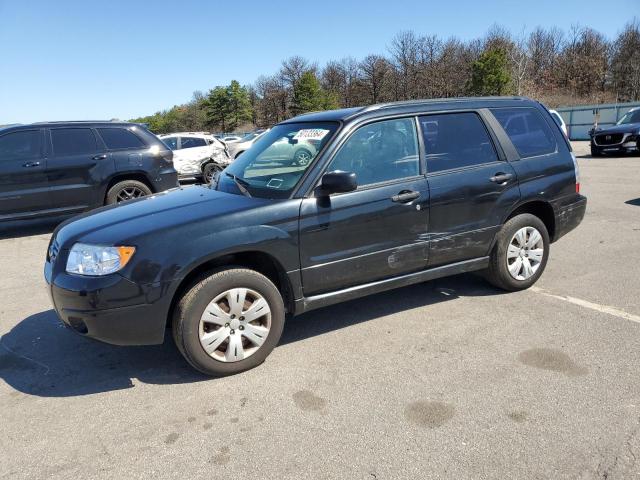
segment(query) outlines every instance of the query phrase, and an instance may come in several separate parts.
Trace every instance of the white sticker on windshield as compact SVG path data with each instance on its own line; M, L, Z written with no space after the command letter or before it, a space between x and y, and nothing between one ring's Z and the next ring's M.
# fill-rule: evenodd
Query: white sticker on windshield
M302 129L292 138L302 140L322 140L330 131L326 129Z

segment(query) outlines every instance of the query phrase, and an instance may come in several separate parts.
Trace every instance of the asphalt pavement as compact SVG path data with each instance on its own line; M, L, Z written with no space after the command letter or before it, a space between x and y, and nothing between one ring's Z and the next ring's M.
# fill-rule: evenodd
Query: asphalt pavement
M213 380L195 373L181 358L168 335L164 345L151 347L113 347L81 337L60 326L48 298L42 273L46 246L55 222L2 226L0 237L0 479L116 478L121 479L276 479L523 478L640 479L640 283L637 257L640 249L640 157L591 159L582 144L577 144L583 193L590 199L582 226L553 245L546 271L534 289L508 294L492 288L476 275L467 274L408 287L311 312L288 322L282 341L263 365L244 374Z

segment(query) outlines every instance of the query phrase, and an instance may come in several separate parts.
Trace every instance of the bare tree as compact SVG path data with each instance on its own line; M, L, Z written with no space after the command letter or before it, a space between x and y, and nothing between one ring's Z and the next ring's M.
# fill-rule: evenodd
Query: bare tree
M640 24L636 18L633 21L627 24L612 46L611 74L616 94L622 101L632 101L640 99Z
M388 76L390 69L389 64L385 58L379 55L369 55L360 62L360 76L363 87L367 90L368 96L368 103L377 103L387 98L386 91Z

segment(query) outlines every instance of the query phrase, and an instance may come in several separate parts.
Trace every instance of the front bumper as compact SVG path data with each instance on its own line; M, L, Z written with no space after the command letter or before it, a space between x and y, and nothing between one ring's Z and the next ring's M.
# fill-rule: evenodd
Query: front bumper
M116 345L148 345L163 343L170 299L166 292L169 285L163 284L141 286L117 274L113 274L102 277L86 277L60 272L54 275L51 262L46 261L44 274L47 286L54 308L64 325L85 336Z
M555 217L555 230L554 241L557 240L577 227L583 219L586 211L587 198L581 195L575 195L577 196L570 201L557 206Z

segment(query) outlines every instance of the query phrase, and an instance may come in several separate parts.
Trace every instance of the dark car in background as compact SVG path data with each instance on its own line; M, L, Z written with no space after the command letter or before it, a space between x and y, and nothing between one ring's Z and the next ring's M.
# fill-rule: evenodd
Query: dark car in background
M590 132L590 144L592 156L600 156L604 154L613 153L618 154L623 153L640 153L640 107L629 110L613 127L597 128Z
M136 124L104 121L100 122L55 122L15 125L0 129L0 221L24 219L50 215L72 214L166 190L177 186L177 174L173 166L171 150L143 126Z
M53 234L43 270L56 311L64 324L85 336L120 345L156 344L163 342L168 324L179 349L192 366L208 375L234 374L259 365L279 342L286 316L403 286L469 271L481 271L492 284L509 292L528 288L541 277L550 254L550 244L578 226L585 214L586 198L579 193L578 167L568 141L542 104L519 97L400 102L302 115L276 125L208 185L190 187L90 213L61 225ZM294 161L297 148L313 142L308 162Z

